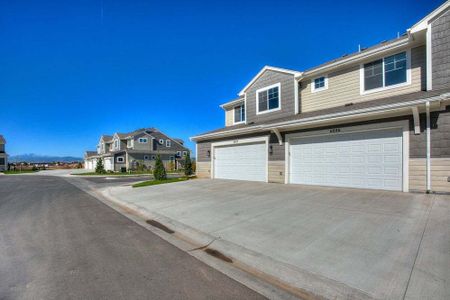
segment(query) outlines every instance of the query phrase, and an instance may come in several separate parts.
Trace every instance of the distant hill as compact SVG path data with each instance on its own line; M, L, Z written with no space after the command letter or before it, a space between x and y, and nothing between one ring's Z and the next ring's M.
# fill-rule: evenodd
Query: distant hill
M41 163L58 162L75 162L82 161L84 160L80 157L64 156L48 156L44 155L28 154L23 154L19 155L13 155L8 157L8 161L12 163L19 162Z

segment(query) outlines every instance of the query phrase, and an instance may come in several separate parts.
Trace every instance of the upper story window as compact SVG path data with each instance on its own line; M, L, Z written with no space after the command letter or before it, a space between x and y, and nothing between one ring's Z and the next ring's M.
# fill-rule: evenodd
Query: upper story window
M159 144L163 145L164 144L164 140L163 139L159 139Z
M181 151L177 151L176 154L177 157L181 157Z
M408 84L410 80L409 68L410 60L408 52L401 52L363 65L362 74L363 76L362 81L363 85L361 88L362 93L366 92L375 91L382 89L395 87L401 85Z
M256 91L256 98L257 114L260 114L278 110L281 109L280 100L280 83L274 85L260 89Z
M171 147L171 141L170 140L166 140L166 147Z
M146 138L139 138L139 143L147 143L148 141L148 139Z
M245 105L243 104L235 107L234 108L234 124L245 122Z
M118 157L117 158L117 162L119 163L123 163L125 161L124 157L120 156Z
M315 92L323 90L326 90L328 87L328 79L326 76L323 76L313 79L311 87L311 92Z
M128 141L127 139L127 147L129 148L133 148L134 146L134 140L133 139L129 139Z
M115 149L119 149L119 141L118 140L114 140L114 147Z

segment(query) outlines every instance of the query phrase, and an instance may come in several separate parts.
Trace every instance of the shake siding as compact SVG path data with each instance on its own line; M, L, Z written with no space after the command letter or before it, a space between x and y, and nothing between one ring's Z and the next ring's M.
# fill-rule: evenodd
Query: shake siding
M372 93L364 95L360 95L360 64L345 69L334 72L328 74L328 89L313 93L311 91L311 80L306 80L302 82L300 97L300 108L301 112L306 112L334 107L342 106L351 102L356 103L392 96L420 91L425 89L426 78L425 69L426 63L425 46L421 46L411 49L411 84L396 88Z
M247 100L246 106L247 112L247 122L249 123L258 121L261 122L293 115L295 114L295 107L294 92L295 88L294 83L294 76L289 74L268 70L246 90ZM256 112L256 90L278 83L281 83L281 110L271 112L257 115Z
M432 40L432 89L439 89L444 88L450 86L450 10L445 11L439 18L432 22L431 26Z

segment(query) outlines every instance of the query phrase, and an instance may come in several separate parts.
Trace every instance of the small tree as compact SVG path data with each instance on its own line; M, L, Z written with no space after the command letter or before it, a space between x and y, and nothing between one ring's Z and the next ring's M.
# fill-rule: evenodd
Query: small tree
M105 173L105 169L104 167L102 158L99 158L98 157L96 166L95 171L96 173L103 174Z
M167 178L166 171L159 155L157 155L155 163L155 167L153 173L155 180L164 180Z
M191 160L189 151L188 151L185 157L184 172L186 176L189 176L193 174L192 162Z

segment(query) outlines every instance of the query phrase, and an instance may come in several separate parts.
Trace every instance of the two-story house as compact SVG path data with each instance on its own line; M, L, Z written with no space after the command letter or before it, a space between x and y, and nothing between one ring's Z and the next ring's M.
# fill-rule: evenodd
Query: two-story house
M5 138L1 135L0 136L0 171L4 171L7 170L7 156L5 148L6 142Z
M239 92L237 98L221 105L225 115L225 127L192 137L197 144L197 175L201 177L283 183L408 191L413 190L450 192L449 178L450 174L450 21L449 0L408 30L402 36L336 59L305 71L298 71L266 66Z
M122 172L130 170L137 169L139 165L149 168L153 168L158 154L167 168L171 162L175 168L180 167L183 160L189 150L180 139L171 138L155 128L143 128L127 133L116 133L113 135L102 135L97 146L97 151L86 151L84 158L85 160L85 169L95 170L98 158L102 158L104 165L106 171L120 171Z

